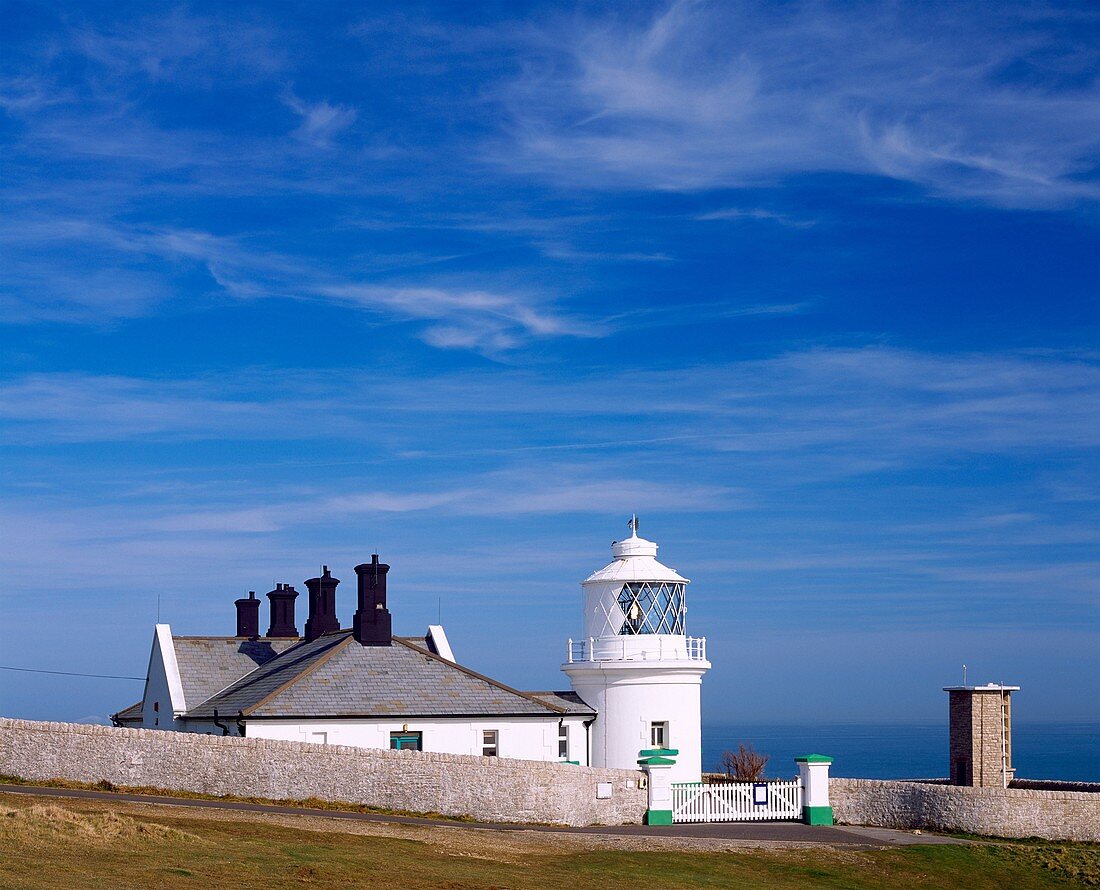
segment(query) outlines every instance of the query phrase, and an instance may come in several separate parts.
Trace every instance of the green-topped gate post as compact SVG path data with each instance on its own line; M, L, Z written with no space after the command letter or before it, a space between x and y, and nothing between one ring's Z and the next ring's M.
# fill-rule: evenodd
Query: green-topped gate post
M639 765L648 775L648 805L645 821L647 825L673 825L673 808L670 769L675 763L675 758L679 753L678 749L652 748L639 751Z
M810 754L794 758L799 770L802 787L803 821L810 825L833 825L833 814L829 799L829 766L833 763L833 758L818 754Z

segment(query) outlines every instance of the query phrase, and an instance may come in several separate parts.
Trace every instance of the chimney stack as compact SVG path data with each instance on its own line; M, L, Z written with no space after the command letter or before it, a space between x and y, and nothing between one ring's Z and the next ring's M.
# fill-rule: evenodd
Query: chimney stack
M387 576L390 566L379 562L378 554L373 554L371 563L362 564L355 567L357 578L358 607L353 619L353 634L356 641L365 646L390 646L392 641L392 625L391 616L386 606L387 592Z
M236 636L256 639L259 635L259 614L260 602L253 591L249 591L249 597L235 600L236 612Z
M275 589L267 594L270 604L271 623L267 634L269 638L296 638L300 635L295 625L294 612L294 602L299 593L290 584L278 583Z
M336 590L339 580L331 577L328 566L323 566L322 576L305 580L309 596L309 611L305 629L305 641L312 641L326 633L341 629L336 614Z

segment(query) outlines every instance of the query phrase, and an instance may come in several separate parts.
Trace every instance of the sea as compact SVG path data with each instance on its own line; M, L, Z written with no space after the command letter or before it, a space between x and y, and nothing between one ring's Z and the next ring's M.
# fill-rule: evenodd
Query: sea
M703 771L719 772L723 751L736 750L740 742L751 746L758 752L769 756L765 774L770 778L789 778L797 774L794 757L811 753L825 754L835 759L830 775L854 778L899 779L947 777L948 771L948 729L946 722L902 724L835 724L789 725L767 724L704 725L702 732ZM1018 778L1100 782L1100 722L1054 722L1032 723L1013 720L1013 764Z

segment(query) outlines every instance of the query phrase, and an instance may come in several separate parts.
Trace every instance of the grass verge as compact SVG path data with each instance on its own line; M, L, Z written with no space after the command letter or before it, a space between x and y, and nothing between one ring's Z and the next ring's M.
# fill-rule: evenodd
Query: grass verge
M374 807L347 801L331 801L313 797L297 800L282 800L231 795L216 795L190 791L165 789L148 786L132 786L118 785L104 780L94 783L81 782L60 778L32 781L0 773L0 784L34 787L44 787L117 793L147 795L183 799L251 803L265 805L295 807L326 811L354 812L368 814L399 816L467 823L476 821L470 816L450 816L434 812L414 812Z
M168 812L148 815L145 808L72 801L44 804L9 795L0 797L0 887L52 890L97 885L115 888L231 886L236 890L270 890L277 887L398 885L404 888L540 888L548 886L598 886L603 890L649 886L673 888L823 887L830 888L935 887L997 890L1100 885L1100 847L1080 844L984 844L949 846L917 846L866 851L818 849L749 850L742 852L643 852L616 850L579 850L559 843L553 835L524 840L524 848L504 834L421 827L417 839L344 833L322 825L307 831L237 813L215 820Z

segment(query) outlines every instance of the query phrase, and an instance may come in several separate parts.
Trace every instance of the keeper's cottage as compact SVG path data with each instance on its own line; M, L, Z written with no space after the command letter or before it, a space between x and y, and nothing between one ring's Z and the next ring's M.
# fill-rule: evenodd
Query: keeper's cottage
M442 625L431 625L423 636L394 636L386 591L390 567L377 558L356 567L357 605L351 628L341 628L336 611L337 581L325 566L320 576L306 580L308 615L301 634L294 618L299 590L280 582L268 594L270 621L266 634L260 635L260 601L253 592L236 601L236 635L219 637L176 636L167 624L156 624L143 700L113 715L115 725L335 744L567 762L603 767L636 768L641 749L656 747L678 749L673 781L700 780L700 684L707 668L705 639L686 637L685 578L656 560L657 545L638 536L635 516L628 539L612 544L612 562L583 581L584 637L568 641L564 671L572 682L570 691L520 691L459 664Z

